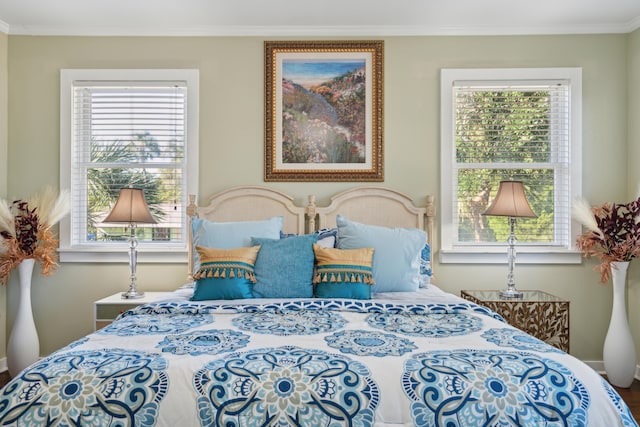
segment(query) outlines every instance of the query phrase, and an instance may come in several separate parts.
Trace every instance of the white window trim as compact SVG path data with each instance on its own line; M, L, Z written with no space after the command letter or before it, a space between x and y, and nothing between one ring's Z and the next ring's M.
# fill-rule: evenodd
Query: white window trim
M62 69L60 73L60 189L71 189L71 146L73 129L72 124L72 104L73 82L80 80L138 81L161 80L183 80L187 82L187 109L186 174L185 201L188 194L198 194L199 105L199 70L195 69ZM93 245L89 244L72 245L71 220L68 214L60 223L60 262L99 262L104 263L129 262L129 248L126 242L121 245ZM184 244L171 244L155 243L138 246L138 263L187 262L187 238L185 233Z
M560 67L558 68L515 68L493 69L441 69L441 234L442 244L439 254L439 262L444 263L499 264L507 264L507 243L502 243L471 247L454 243L452 237L455 226L453 222L452 166L455 155L455 149L452 143L454 126L453 92L453 82L463 80L515 80L568 79L570 83L570 160L571 200L581 195L582 163L581 149L582 139L582 68ZM582 262L582 255L575 247L575 241L581 230L581 225L571 218L569 239L571 247L567 249L549 245L538 245L516 246L516 262L520 264L578 264Z

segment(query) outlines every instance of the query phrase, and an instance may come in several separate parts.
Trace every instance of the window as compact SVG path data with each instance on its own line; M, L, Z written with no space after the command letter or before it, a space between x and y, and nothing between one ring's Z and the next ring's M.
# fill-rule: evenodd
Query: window
M577 68L545 68L541 69L444 69L441 74L442 164L442 239L441 262L505 262L506 245L509 229L507 218L481 215L495 196L500 180L523 180L528 200L538 217L534 219L518 219L516 227L518 262L573 263L581 260L573 245L581 227L571 220L571 201L580 194L581 162L581 70Z
M72 205L71 214L60 224L60 261L124 261L128 259L128 229L120 224L108 224L103 221L115 202L121 188L129 186L141 188L157 224L139 224L136 228L140 261L186 261L187 238L185 209L189 192L197 195L198 103L198 70L61 70L61 188L70 188Z

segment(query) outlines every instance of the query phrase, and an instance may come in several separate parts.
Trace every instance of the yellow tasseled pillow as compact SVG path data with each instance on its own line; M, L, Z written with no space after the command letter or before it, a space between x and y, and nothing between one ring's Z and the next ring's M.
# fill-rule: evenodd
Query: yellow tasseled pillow
M374 283L372 272L372 267L374 248L346 249L324 248L314 243L313 248L316 261L316 270L313 281L315 286L314 295L320 298L340 298L369 299L371 295L371 287Z
M245 247L229 249L223 249L198 246L196 248L200 258L200 267L194 276L196 283L193 297L190 299L195 301L200 300L233 299L252 298L252 286L255 281L254 266L260 246Z

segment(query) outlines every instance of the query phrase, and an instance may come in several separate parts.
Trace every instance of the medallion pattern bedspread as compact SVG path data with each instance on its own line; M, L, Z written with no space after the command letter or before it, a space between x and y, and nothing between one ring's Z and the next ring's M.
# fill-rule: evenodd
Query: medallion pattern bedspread
M191 302L184 298L145 305L124 313L116 322L39 361L11 381L0 393L0 425L105 426L452 426L637 426L627 407L614 390L591 368L562 352L504 323L495 312L461 300L380 299L364 301L323 299L218 301Z

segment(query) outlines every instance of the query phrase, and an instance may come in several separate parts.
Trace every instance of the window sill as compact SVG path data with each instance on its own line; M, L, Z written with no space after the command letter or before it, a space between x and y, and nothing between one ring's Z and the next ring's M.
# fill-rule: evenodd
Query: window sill
M507 264L507 251L505 247L504 251L498 252L481 251L459 250L441 250L439 254L439 262L443 264L447 263L472 264ZM516 255L516 264L582 264L582 255L579 251L559 250L533 251L529 251L519 250Z
M75 262L82 263L86 262L103 263L129 263L129 252L128 248L118 249L111 248L107 249L85 248L81 249L60 249L58 250L61 263L70 262ZM138 249L137 254L137 263L186 263L188 256L186 249L168 248L169 249L157 250Z

